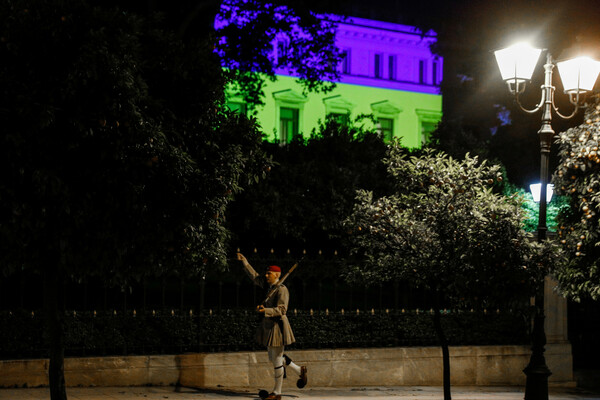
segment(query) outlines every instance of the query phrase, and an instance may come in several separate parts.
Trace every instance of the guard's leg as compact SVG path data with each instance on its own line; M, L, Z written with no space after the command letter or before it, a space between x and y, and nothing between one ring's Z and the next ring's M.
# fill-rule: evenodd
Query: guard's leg
M298 388L302 388L306 386L308 380L307 375L307 367L303 366L301 367L294 363L291 359L291 358L284 354L283 356L285 360L286 365L294 371L294 372L300 376L300 377L297 382L297 386Z
M301 367L294 363L290 357L285 354L283 354L286 366L288 367L298 375L302 374L301 373Z
M273 364L274 370L274 378L275 382L274 387L272 394L276 395L281 395L284 373L284 360L283 356L284 346L268 346L269 358Z

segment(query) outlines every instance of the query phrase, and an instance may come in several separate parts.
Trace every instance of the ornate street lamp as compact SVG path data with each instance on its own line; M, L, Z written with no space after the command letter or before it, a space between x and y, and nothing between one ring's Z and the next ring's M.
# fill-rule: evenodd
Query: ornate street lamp
M496 51L495 55L502 76L520 109L527 113L535 113L542 110L541 125L539 132L541 153L539 217L537 232L539 242L545 240L547 231L546 217L549 156L554 133L551 124L553 110L559 117L566 119L572 118L586 104L580 104L584 94L592 89L600 71L600 63L588 57L580 57L559 62L557 64L565 92L569 96L569 100L575 107L572 113L567 116L560 113L554 102L554 94L555 88L552 84L552 73L554 65L552 56L547 52L544 66L545 74L544 83L541 87L541 100L533 110L524 109L518 97L525 89L526 83L530 80L542 50L534 48L523 42L504 49ZM544 347L546 343L546 338L544 328L544 288L541 284L535 297L535 312L532 335L532 353L529 364L523 371L527 376L525 394L525 400L548 400L548 378L551 374L544 357Z

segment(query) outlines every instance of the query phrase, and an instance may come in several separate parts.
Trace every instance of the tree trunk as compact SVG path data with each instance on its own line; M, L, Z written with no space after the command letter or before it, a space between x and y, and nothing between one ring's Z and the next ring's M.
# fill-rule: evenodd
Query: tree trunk
M62 307L59 303L60 283L56 266L50 266L48 270L44 273L44 304L46 337L49 350L49 383L51 400L67 400L66 389L64 375L64 336L62 323L63 319Z
M443 331L441 324L441 318L440 314L439 307L436 306L434 310L433 319L435 330L439 340L442 349L443 361L443 384L444 400L451 400L450 368L450 363L448 342Z

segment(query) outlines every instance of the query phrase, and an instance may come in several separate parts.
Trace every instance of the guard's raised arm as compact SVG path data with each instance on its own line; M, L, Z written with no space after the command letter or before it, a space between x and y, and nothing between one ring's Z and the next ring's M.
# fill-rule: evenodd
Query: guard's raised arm
M262 287L263 287L263 281L260 276L254 269L250 264L244 255L240 253L237 253L236 256L237 260L241 261L243 266L244 271L245 271L249 278L253 281L255 285Z

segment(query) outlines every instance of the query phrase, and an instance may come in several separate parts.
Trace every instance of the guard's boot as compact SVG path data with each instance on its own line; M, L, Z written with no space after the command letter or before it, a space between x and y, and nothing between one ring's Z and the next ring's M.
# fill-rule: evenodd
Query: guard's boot
M300 377L297 382L297 387L300 388L300 389L305 387L308 381L307 372L307 367L303 366L302 365L301 370Z
M281 395L279 394L271 393L264 399L267 400L281 400Z

